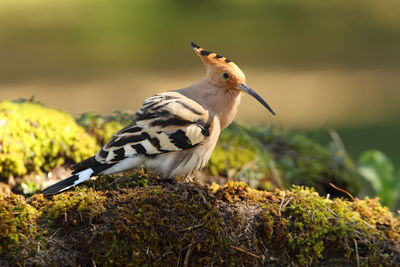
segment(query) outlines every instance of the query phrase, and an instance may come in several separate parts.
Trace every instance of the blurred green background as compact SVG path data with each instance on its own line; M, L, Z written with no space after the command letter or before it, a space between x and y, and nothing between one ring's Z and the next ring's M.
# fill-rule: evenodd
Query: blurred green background
M241 0L199 1L109 0L1 0L0 5L0 99L29 98L34 95L37 101L65 110L75 115L87 111L108 114L115 110L137 110L145 98L157 92L184 87L200 79L204 73L203 66L190 47L190 41L194 41L209 50L216 51L237 63L247 75L248 83L270 103L279 116L273 118L253 99L244 97L237 119L247 124L255 123L262 124L272 123L306 131L315 139L323 143L331 141L326 129L333 128L337 130L349 154L357 160L361 152L367 149L377 149L386 153L397 171L400 167L400 15L400 2L396 0L377 1L365 0L302 1L298 0L245 1ZM398 176L393 174L393 179L400 179L400 171Z

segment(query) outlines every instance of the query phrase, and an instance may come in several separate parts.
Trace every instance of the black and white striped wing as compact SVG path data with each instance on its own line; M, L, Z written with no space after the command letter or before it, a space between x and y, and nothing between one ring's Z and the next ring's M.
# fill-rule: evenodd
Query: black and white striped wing
M91 159L92 163L83 164L85 161L74 166L75 172L91 166L95 160L99 164L114 164L128 157L134 157L139 155L151 157L161 153L166 153L174 151L178 151L192 148L202 143L209 136L210 120L209 114L201 105L177 92L168 92L153 96L145 101L142 108L135 115L135 119L132 123L115 134L113 138Z

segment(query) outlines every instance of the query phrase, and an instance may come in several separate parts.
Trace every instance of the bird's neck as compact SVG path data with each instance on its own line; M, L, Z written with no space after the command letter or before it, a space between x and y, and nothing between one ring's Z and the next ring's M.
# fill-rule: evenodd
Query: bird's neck
M210 111L210 116L217 116L220 122L221 128L222 129L228 126L234 119L237 112L238 106L240 102L241 96L241 91L233 89L221 88L215 85L210 83L207 79L204 79L199 82L193 85L183 89L178 90L183 94L199 103L205 108Z

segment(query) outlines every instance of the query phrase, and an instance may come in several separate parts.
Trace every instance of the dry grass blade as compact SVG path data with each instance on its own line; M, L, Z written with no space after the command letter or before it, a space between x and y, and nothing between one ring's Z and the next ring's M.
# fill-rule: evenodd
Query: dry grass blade
M359 254L357 241L354 239L355 248L356 256L357 263L357 267L360 267L360 259Z
M355 199L350 193L345 190L338 187L331 183L329 183L330 186L337 190L342 192L346 194L354 201Z
M249 255L258 258L256 259L261 259L261 257L257 255L255 255L255 254L243 249L242 248L231 245L231 247L241 252L245 253Z
M194 242L192 242L189 246L187 253L186 253L183 265L185 267L187 267L189 263L189 258L194 246Z

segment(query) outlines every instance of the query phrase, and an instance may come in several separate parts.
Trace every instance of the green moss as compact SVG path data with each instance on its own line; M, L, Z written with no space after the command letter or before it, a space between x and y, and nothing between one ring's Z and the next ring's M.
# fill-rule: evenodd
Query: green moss
M29 102L18 102L2 101L0 105L0 177L6 180L11 176L21 176L31 172L37 172L48 171L52 168L63 164L68 161L73 162L78 162L90 156L96 152L98 148L94 139L85 132L74 120L71 116L63 112L53 109L45 107L37 103Z
M249 187L246 183L242 182L236 182L232 181L227 183L226 183L224 187L222 187L217 184L213 183L211 187L213 191L217 198L222 199L231 203L244 200L249 199L249 192L250 188Z
M139 187L132 192L113 198L109 205L119 207L111 212L114 219L108 221L110 228L107 232L98 237L99 244L93 250L94 261L102 265L123 265L134 266L152 264L159 265L164 264L168 265L175 264L180 253L186 253L192 243L193 257L193 262L200 264L209 262L209 257L213 256L210 251L218 252L223 243L219 234L222 230L219 224L221 217L210 203L200 203L196 197L189 200L175 194L154 194L154 188L147 188ZM188 220L184 214L191 214L192 220ZM190 231L192 226L197 231Z
M326 248L324 241L328 238L334 238L336 244L336 238L342 237L351 240L354 236L356 228L360 229L361 224L356 227L351 227L347 222L334 226L332 223L334 219L334 211L329 210L329 200L319 197L318 194L309 189L298 187L287 196L289 197L295 192L296 198L292 200L288 207L281 209L281 213L286 218L293 218L286 221L286 226L288 230L287 234L281 237L283 242L289 245L287 250L298 259L299 263L306 264L323 257L323 253ZM342 249L348 250L353 248L347 247Z
M322 197L312 189L304 187L295 187L290 190L270 192L253 190L244 182L230 182L223 186L214 184L211 189L183 181L165 182L140 171L127 176L119 177L106 176L71 191L49 198L37 194L26 202L23 197L2 198L0 202L2 229L10 229L1 236L2 248L14 247L14 257L5 256L6 262L14 264L42 262L60 262L60 256L69 261L68 265L86 265L94 262L98 265L135 266L187 265L192 266L216 265L241 266L293 264L307 265L313 263L334 263L340 261L349 264L355 264L358 256L361 264L373 266L380 265L389 266L400 259L400 220L375 199L356 200L352 201ZM31 250L28 254L20 255L28 241L20 236L28 236L31 243L41 240L40 254L37 250ZM29 229L48 229L49 233L39 235L29 235ZM19 218L13 217L11 211L17 211ZM13 240L18 240L18 248L14 245Z
M114 134L130 123L134 117L132 113L128 112L115 111L114 113L109 116L103 116L89 112L84 113L77 119L77 123L86 129L86 131L95 137L101 146L110 140Z
M149 183L155 179L156 177L150 176L146 173L144 169L140 170L135 170L131 173L127 173L123 176L104 175L99 177L95 180L88 181L86 184L89 188L94 188L98 191L106 192L113 189L117 188L121 190L128 188L141 187L146 187Z
M400 220L391 213L387 208L380 205L378 199L371 199L347 201L336 198L332 200L321 197L312 189L304 187L295 187L290 191L278 191L271 193L253 190L241 183L230 182L224 186L213 185L213 190L216 196L220 199L232 202L232 200L238 201L251 200L260 204L263 209L263 228L260 237L263 243L273 255L284 252L280 262L288 264L295 262L306 265L323 259L331 255L339 255L349 262L356 262L356 254L361 259L361 263L368 265L378 265L391 266L394 254L386 251L386 246L393 246L395 253L400 253ZM394 258L399 260L399 254Z
M360 190L360 176L357 171L356 167L348 156L336 146L323 147L301 134L285 129L270 126L265 128L255 127L244 127L234 123L223 131L206 169L210 174L230 177L234 179L248 182L251 186L270 190L276 188L290 188L291 184L311 186L321 193L329 193L336 196L339 192L328 186L330 182L356 195Z
M63 225L76 224L83 221L91 222L92 219L101 215L105 211L104 202L106 198L104 192L94 191L93 189L77 188L75 191L67 192L63 194L56 195L49 200L43 197L43 195L36 195L30 199L31 205L41 210L41 216L44 217L48 225L52 227L56 225Z
M351 159L336 146L323 147L300 133L271 126L265 128L257 127L245 127L233 122L229 127L222 132L205 170L210 174L231 178L249 183L252 187L273 190L277 188L283 189L288 188L293 184L311 186L321 193L329 193L335 197L339 193L329 186L329 181L355 195L360 191L360 177ZM102 145L110 139L112 135L133 120L133 115L129 113L116 112L110 116L104 117L90 113L83 114L77 121L90 133L97 138L98 142Z
M232 124L231 126L222 132L217 145L207 166L212 175L227 176L230 169L232 175L243 168L243 166L250 162L260 160L259 155L261 152L256 141L249 133L247 129L236 124Z
M24 247L23 243L29 241L29 238L37 231L36 226L34 223L36 218L38 217L38 211L33 207L26 203L25 198L12 194L7 197L0 195L0 255L11 254L16 251L21 249Z
M211 189L179 178L171 182L164 181L141 170L122 176L101 176L69 191L49 198L37 195L27 199L13 195L0 197L0 261L11 265L57 263L68 259L68 265L131 265L212 265L247 266L273 264L308 264L340 259L354 264L359 259L363 265L387 265L400 260L400 220L375 199L349 201L322 197L311 188L298 186L282 192L273 188L287 188L290 183L314 185L319 192L330 192L326 183L331 182L355 194L358 190L357 179L352 161L336 147L325 148L298 133L271 127L263 129L257 127L247 128L234 124L223 132L207 168L214 175L224 175L246 181L258 181L257 187L267 188L273 192L253 190L246 182L230 182L222 186L214 184ZM0 122L10 127L0 128L0 167L5 175L20 175L22 168L25 172L45 170L67 160L76 161L97 148L95 142L66 114L29 102L18 103L0 102ZM102 144L133 117L117 112L115 118L84 115L78 120ZM16 153L9 153L1 160L4 151L10 151L8 144ZM72 150L76 144L83 145L81 152ZM90 141L82 143L82 137Z
M242 214L240 206L248 207L255 204L261 208L262 219L257 222L258 230L254 233L262 244L268 248L269 253L279 257L279 262L307 264L323 260L333 253L349 262L356 262L356 253L364 264L377 264L390 265L390 256L382 256L382 252L389 243L398 242L400 222L390 211L382 207L377 200L367 200L346 201L338 199L331 200L320 196L310 188L296 187L290 191L278 191L270 193L250 189L246 183L229 182L224 186L213 185L212 193L203 188L193 191L193 186L177 184L172 191L167 187L162 188L155 184L156 180L149 179L150 185L145 188L137 187L134 192L128 192L121 198L117 197L112 200L125 207L117 213L113 213L115 218L123 218L116 222L112 221L114 229L94 252L99 258L95 261L108 265L114 264L124 265L173 263L184 257L176 252L187 253L195 237L206 227L206 233L202 233L208 241L206 246L197 243L192 262L236 265L258 263L257 259L233 249L242 246L237 246L238 237L244 233L239 230L243 227L249 227L248 217ZM223 202L218 203L219 210L212 206L204 205L204 201L214 202L213 197ZM261 244L256 242L248 250L261 253ZM373 221L378 219L387 226L387 234ZM227 234L227 229L236 229L238 236L233 237ZM195 232L182 235L179 229L195 229ZM119 238L131 235L127 240ZM128 240L136 240L132 245ZM218 232L218 239L214 239ZM358 243L357 250L354 243ZM366 242L371 245L365 247ZM282 255L282 248L286 254ZM397 254L400 251L397 245ZM222 206L224 212L220 213ZM189 217L183 215L189 213Z

